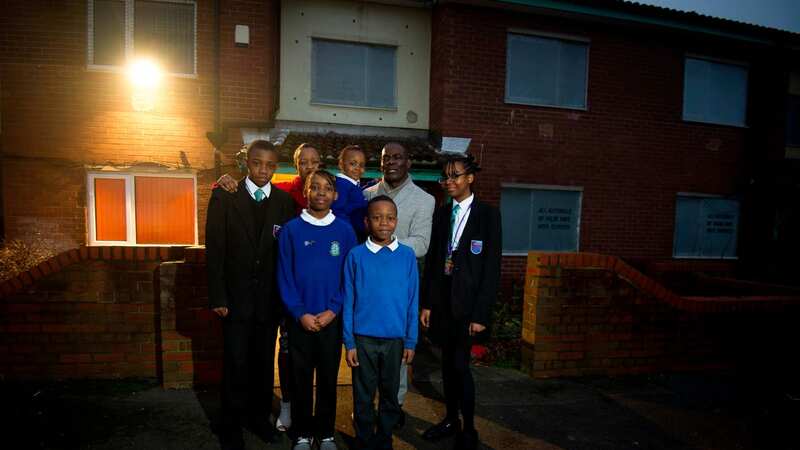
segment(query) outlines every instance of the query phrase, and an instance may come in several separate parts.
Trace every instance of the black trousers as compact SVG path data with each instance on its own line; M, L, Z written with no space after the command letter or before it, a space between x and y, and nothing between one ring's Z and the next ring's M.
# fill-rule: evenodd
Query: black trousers
M260 422L268 419L272 403L274 375L274 352L277 324L270 321L262 322L253 320L243 321L233 321L223 320L224 351L223 362L223 374L221 394L222 414L221 424L224 432L238 432L246 416Z
M322 439L334 436L337 394L336 390L338 373L341 356L342 333L340 320L337 316L328 326L318 332L308 332L295 320L287 320L289 347L289 359L293 381L292 388L292 403L291 410L292 422L291 433L293 438L302 437L315 437ZM313 408L313 386L315 369L316 371L316 408Z
M356 335L355 340L359 366L352 368L353 382L355 432L361 446L366 449L392 449L392 430L399 420L401 412L397 397L400 379L400 368L403 352L403 340L378 338ZM379 392L377 431L373 407L376 388Z
M472 339L468 336L447 336L442 345L442 377L446 403L447 418L457 419L460 411L464 424L464 429L474 429L475 393L474 382L470 366ZM454 324L454 327L468 327L467 323Z

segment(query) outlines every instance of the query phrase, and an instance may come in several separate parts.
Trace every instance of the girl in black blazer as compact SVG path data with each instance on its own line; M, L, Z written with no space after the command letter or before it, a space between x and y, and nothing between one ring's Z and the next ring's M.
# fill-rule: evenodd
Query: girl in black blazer
M500 275L501 251L501 221L498 209L476 198L471 188L479 169L472 156L450 156L445 160L443 173L439 183L453 200L438 208L434 214L431 240L425 263L421 300L422 311L420 317L423 326L429 328L431 339L442 347L442 368L447 414L443 421L425 431L422 436L429 440L437 440L456 433L455 449L473 449L477 447L478 435L474 427L475 388L470 368L470 351L474 337L485 330L491 318L491 308L497 293ZM463 420L463 429L459 420L459 411Z

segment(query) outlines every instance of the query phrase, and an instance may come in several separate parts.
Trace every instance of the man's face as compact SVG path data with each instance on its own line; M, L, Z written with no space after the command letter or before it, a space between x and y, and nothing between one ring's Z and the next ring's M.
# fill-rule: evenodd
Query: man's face
M383 177L385 181L392 185L397 185L407 178L411 163L406 154L403 148L397 145L390 145L384 147L382 151L381 164L381 169L383 173Z
M336 200L337 196L334 186L330 183L328 179L320 175L312 175L312 178L305 191L304 194L308 201L309 208L314 211L325 211L329 210L332 203Z
M248 151L247 164L249 178L258 186L261 187L267 184L271 179L278 165L278 156L276 152L258 148Z
M320 157L318 151L312 147L304 147L301 151L296 162L296 168L301 179L305 181L306 177L312 172L318 169L320 165Z
M397 210L393 203L386 201L377 201L370 205L365 218L365 225L372 239L375 243L384 244L389 244L397 224Z

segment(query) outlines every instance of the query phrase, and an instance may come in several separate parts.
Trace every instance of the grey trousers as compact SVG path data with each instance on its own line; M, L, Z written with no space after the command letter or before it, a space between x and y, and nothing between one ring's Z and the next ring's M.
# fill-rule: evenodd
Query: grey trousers
M383 339L356 335L355 340L359 366L352 368L353 382L354 417L356 437L363 449L392 449L392 430L399 420L401 412L396 396L399 382L399 368L403 352L403 339ZM379 393L377 421L374 414L373 405L376 389Z

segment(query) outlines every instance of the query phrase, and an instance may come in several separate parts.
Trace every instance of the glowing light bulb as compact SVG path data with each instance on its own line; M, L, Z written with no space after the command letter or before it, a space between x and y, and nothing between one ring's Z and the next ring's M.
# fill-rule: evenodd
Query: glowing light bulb
M162 75L161 69L153 61L147 60L135 60L129 64L127 72L130 81L136 88L151 89L157 87L160 82Z

